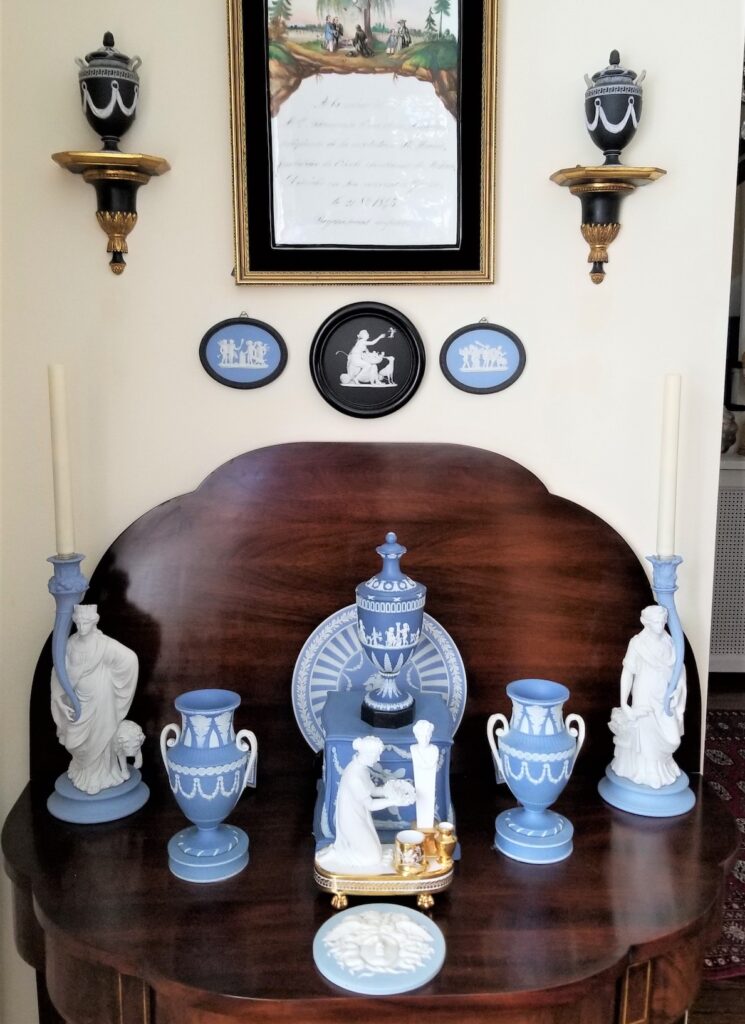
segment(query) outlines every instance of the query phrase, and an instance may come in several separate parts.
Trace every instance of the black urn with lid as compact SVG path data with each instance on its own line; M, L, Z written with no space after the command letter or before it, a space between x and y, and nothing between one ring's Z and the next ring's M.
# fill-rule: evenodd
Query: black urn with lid
M106 31L101 47L76 60L79 67L79 83L84 113L89 123L100 136L104 144L104 150L118 150L118 143L121 137L131 126L135 118L139 92L139 78L137 71L142 61L137 56L130 58L115 48L113 34Z
M645 70L638 75L633 71L621 68L618 50L612 50L608 66L589 77L584 75L588 87L585 93L586 126L592 140L604 153L606 165L620 165L620 153L634 135L639 124L642 110L642 91L641 84L646 74Z

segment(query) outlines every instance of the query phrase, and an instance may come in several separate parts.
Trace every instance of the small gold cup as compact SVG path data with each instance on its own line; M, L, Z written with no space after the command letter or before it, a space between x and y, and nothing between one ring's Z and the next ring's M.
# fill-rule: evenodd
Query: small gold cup
M421 831L424 835L424 848L425 858L436 858L438 854L437 841L437 829L434 827L425 827L417 824L413 826L417 831Z
M395 871L404 877L410 877L417 876L426 871L427 865L424 849L425 839L424 833L418 830L409 829L398 832L395 839L394 864Z
M444 866L449 866L452 862L452 856L458 841L454 829L454 825L449 822L439 822L437 829L436 841L437 847L437 858L439 863Z

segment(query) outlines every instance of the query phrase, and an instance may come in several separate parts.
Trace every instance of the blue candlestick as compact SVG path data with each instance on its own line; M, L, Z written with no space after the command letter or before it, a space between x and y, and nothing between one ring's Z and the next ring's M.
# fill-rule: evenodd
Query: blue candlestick
M54 574L48 582L48 588L56 603L56 610L52 641L52 650L53 664L57 677L73 708L75 722L80 717L81 709L79 700L69 679L66 667L66 649L71 627L74 606L82 601L88 587L88 579L81 573L80 564L85 556L81 554L72 554L68 556L53 555L47 559L54 567Z
M653 567L653 580L652 585L655 598L658 604L666 609L668 613L667 625L673 641L676 653L676 659L664 698L664 711L669 716L673 715L671 699L680 679L683 666L685 649L684 634L677 610L674 596L677 589L677 568L683 561L682 557L675 555L664 557L652 555L646 557Z

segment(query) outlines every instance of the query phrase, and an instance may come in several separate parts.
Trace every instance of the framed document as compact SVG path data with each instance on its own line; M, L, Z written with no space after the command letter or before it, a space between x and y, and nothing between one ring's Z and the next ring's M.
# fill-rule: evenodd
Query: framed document
M497 0L228 0L236 262L237 283L487 283L493 280L493 176L495 135Z

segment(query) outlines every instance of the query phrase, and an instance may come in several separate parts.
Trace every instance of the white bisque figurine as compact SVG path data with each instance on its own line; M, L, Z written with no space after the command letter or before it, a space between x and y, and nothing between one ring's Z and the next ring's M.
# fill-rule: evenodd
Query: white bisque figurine
M131 777L127 757L134 757L136 769L143 763L140 748L145 736L137 724L125 719L136 690L138 675L138 660L136 654L122 644L100 632L97 627L99 619L96 605L75 605L72 617L78 631L68 639L65 659L68 675L81 705L80 717L75 721L73 709L53 669L51 683L51 709L60 742L70 754L72 759L66 774L76 789L92 795L119 785Z
M376 831L372 816L373 812L394 806L409 806L415 802L415 788L404 779L392 779L382 786L375 786L369 769L379 762L385 744L376 736L357 737L353 742L354 756L342 772L336 799L335 822L335 842L317 853L316 861L324 870L340 873L378 873L391 868L384 863L382 846Z
M684 666L670 701L671 715L665 711L665 694L673 672L676 656L673 640L665 628L668 614L664 607L653 605L642 610L641 619L644 629L630 640L624 660L621 681L621 707L612 710L610 728L614 735L615 755L610 767L617 776L656 790L676 782L682 772L672 757L680 744L683 733L683 718L686 701L686 679Z
M430 742L435 728L432 723L421 718L413 725L413 732L417 742L410 746L416 795L416 825L420 828L434 828L435 800L435 787L439 753L439 748Z

